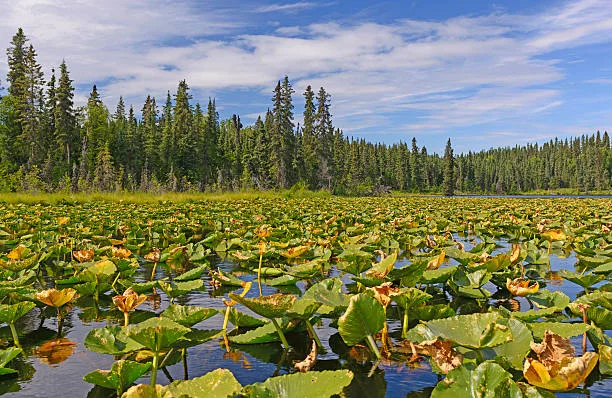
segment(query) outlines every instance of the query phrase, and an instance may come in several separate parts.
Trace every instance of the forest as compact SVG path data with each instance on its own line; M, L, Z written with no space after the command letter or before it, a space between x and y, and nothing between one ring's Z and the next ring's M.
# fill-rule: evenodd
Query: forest
M605 132L524 145L455 154L448 138L444 155L430 153L413 138L390 145L345 136L341 128L334 125L330 109L332 96L322 87L317 90L308 86L303 94L305 102L301 126L296 120L293 99L296 94L287 75L278 82L272 93L270 107L251 125L243 125L237 112L224 121L220 119L215 99L210 98L207 104L193 103L187 80L180 81L174 93L169 92L161 101L148 94L141 107L128 106L121 97L113 112L103 102L95 84L84 106L76 106L74 99L75 87L65 60L45 78L34 47L20 27L7 48L8 67L7 86L0 93L0 192L100 192L123 191L164 192L195 192L287 189L296 186L312 190L326 190L339 195L369 195L393 190L415 193L507 194L565 189L577 193L607 192L612 186L612 150L609 134Z

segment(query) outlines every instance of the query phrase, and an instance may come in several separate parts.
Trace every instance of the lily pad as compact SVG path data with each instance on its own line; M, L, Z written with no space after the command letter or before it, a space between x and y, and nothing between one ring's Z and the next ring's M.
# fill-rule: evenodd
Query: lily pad
M463 315L430 321L426 323L427 327L432 331L434 335L439 336L447 340L451 340L462 346L475 349L491 347L506 343L512 340L512 333L506 321L497 314L493 313L475 313L477 314Z
M350 384L353 378L353 373L348 370L337 370L335 371L313 371L305 373L298 373L270 378L261 383L256 383L245 387L242 394L247 397L288 398L296 397L307 398L329 397L341 393L344 388Z
M383 307L376 299L365 293L361 293L351 297L347 311L338 319L338 329L342 338L347 345L354 345L360 342L368 336L372 336L382 329L385 322L385 315Z

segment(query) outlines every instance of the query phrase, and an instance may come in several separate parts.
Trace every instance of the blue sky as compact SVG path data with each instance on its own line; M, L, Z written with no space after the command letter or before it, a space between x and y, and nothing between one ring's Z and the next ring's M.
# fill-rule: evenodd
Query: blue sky
M413 136L431 152L440 152L449 136L456 150L462 152L577 135L612 129L612 67L607 59L612 52L612 3L608 0L416 1L212 1L112 0L106 1L0 0L0 43L8 44L17 27L22 26L37 50L46 74L64 58L77 85L77 102L83 103L93 83L97 84L106 104L113 109L121 95L139 111L147 94L154 95L162 104L167 90L175 91L178 80L187 79L195 101L207 102L209 96L216 97L222 118L238 112L245 123L251 123L270 106L271 92L277 80L288 74L295 88L296 122L301 118L305 85L324 86L332 96L333 123L350 136L388 143L411 140ZM0 59L0 76L6 74L6 58Z

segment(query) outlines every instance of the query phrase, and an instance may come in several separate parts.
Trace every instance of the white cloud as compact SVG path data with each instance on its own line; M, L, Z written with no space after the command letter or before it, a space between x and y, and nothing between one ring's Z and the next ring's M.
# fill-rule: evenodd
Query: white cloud
M174 90L179 79L187 79L190 87L206 95L224 90L249 89L255 97L260 91L268 95L276 80L287 74L295 84L296 95L301 95L306 85L323 86L333 95L333 107L336 123L349 134L358 133L369 127L401 133L438 132L458 127L523 117L555 108L563 102L561 90L541 87L564 79L563 63L544 59L552 51L612 40L612 3L606 0L583 0L565 3L536 15L516 15L499 12L482 16L461 16L441 21L400 19L388 24L356 21L350 24L327 23L271 28L271 33L249 34L252 25L263 26L248 12L298 11L326 4L310 2L268 4L233 13L219 6L183 1L175 2L135 0L128 2L113 0L102 2L65 2L58 0L0 0L0 42L8 43L18 26L22 26L38 51L40 61L44 66L58 65L65 57L74 80L82 84L98 84L106 98L115 99L122 95L139 105L148 92L163 100L167 89ZM411 123L392 124L390 120L401 115ZM0 61L0 74L6 73L6 64ZM604 84L604 78L589 81Z
M302 10L311 8L320 7L321 5L314 2L298 2L294 3L274 4L258 7L255 12L265 13L272 12L297 12Z

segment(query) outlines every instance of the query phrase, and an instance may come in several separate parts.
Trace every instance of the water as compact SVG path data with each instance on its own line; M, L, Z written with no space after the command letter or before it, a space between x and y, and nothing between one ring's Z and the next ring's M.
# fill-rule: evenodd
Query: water
M112 356L93 353L84 347L83 342L89 330L111 324L120 324L122 316L113 306L109 295L101 297L99 309L95 309L90 298L80 298L68 315L63 326L64 351L45 350L45 343L55 338L57 323L54 312L35 309L19 321L17 325L23 336L21 340L26 354L10 365L19 371L20 379L0 380L0 393L8 397L40 397L60 394L73 397L96 397L111 396L108 391L81 380L84 375L96 369L110 369L113 362ZM326 349L326 353L320 353L315 370L350 369L356 374L353 382L345 391L347 397L427 397L440 379L430 368L426 361L414 364L384 361L376 366L365 349L345 347L336 329L329 326L330 321L324 318L315 328ZM292 365L306 356L309 348L304 334L289 334L288 338L294 349L285 354L278 343L238 346L233 344L228 352L221 340L217 339L188 349L186 370L181 362L167 367L167 372L158 372L158 383L166 384L174 380L197 377L218 368L229 368L242 385L263 381L271 376L293 372ZM224 309L220 296L226 296L230 291L241 292L242 288L213 290L208 276L204 276L205 290L192 292L175 300L179 304ZM610 397L612 391L612 377L600 378L595 370L587 381L587 388L558 396ZM159 313L169 305L169 299L161 292L159 302L145 302L130 318L134 323L154 313ZM548 280L547 289L562 291L573 299L583 290L579 286L564 280ZM397 340L401 329L400 314L393 308L389 308L389 334ZM574 269L575 257L561 258L551 254L551 270ZM199 329L221 329L224 317L220 314L194 326ZM304 282L299 282L296 289L261 287L265 296L279 291L300 294L307 288ZM238 264L212 256L211 263L228 272L235 270ZM240 274L241 279L254 281L248 296L258 296L259 290L255 274ZM152 273L150 265L144 265L136 276L136 280L143 280ZM0 338L7 340L11 334L7 326L0 330ZM581 336L572 340L580 353ZM163 268L158 266L157 279L165 276ZM506 251L507 242L501 241L499 251ZM521 310L529 309L527 303L521 298ZM137 382L148 383L148 377L143 377ZM495 285L486 285L490 291L495 292ZM238 306L239 310L250 313L248 309ZM347 276L343 276L345 282L351 281ZM333 275L341 274L334 269Z

